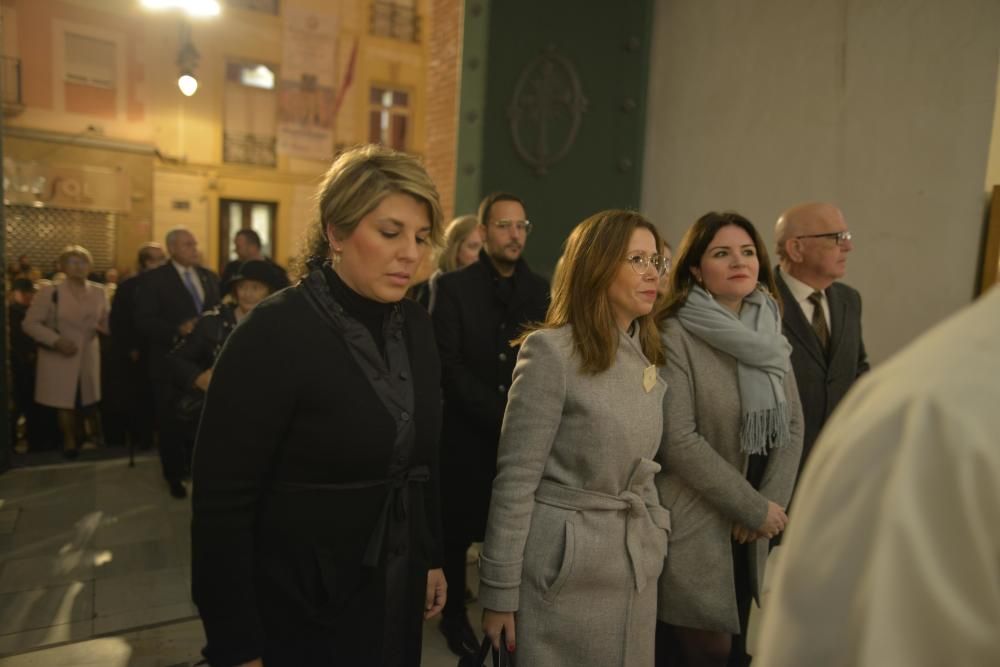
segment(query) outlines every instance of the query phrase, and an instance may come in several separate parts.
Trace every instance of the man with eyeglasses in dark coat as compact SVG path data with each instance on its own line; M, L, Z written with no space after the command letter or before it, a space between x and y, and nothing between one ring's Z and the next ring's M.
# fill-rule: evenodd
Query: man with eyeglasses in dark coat
M478 639L467 618L465 605L466 553L470 545L484 538L502 420L518 350L509 344L527 324L544 320L549 302L549 286L546 280L530 270L522 255L531 227L523 201L513 194L498 192L488 195L479 205L478 216L485 242L478 261L458 271L440 276L432 317L441 358L444 405L441 458L442 512L444 539L444 572L452 593L446 603L440 628L453 652L461 657L478 649Z

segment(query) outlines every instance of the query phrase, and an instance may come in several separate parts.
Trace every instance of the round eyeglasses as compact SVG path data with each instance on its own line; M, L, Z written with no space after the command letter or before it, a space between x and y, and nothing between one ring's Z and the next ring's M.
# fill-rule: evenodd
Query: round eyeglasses
M641 275L645 274L649 267L652 266L659 277L663 276L671 269L671 260L661 255L657 254L650 255L636 254L625 258L635 272Z
M526 236L530 234L532 229L532 223L528 220L522 220L500 219L502 220L497 220L492 223L496 228L504 231L512 229L516 229L521 232Z

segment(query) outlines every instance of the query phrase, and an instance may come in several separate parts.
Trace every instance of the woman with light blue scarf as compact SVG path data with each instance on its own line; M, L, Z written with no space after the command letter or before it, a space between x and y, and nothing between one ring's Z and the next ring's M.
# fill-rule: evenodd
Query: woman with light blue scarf
M773 275L762 238L750 222L736 213L711 213L702 216L687 232L676 255L670 290L661 314L661 329L668 360L661 372L669 387L665 398L664 431L659 457L663 468L655 480L663 505L671 512L673 528L668 559L659 583L657 663L700 665L747 665L743 640L751 599L758 598L770 539L782 531L789 520L784 511L793 488L802 447L802 413L790 359L790 345L781 332L781 317Z

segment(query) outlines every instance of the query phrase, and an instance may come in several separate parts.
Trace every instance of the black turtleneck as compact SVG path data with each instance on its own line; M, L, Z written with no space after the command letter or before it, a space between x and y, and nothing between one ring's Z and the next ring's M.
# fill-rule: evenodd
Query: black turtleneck
M384 356L385 352L384 326L386 319L396 304L378 302L367 298L359 294L348 286L337 274L330 265L326 263L323 267L323 272L334 299L343 307L347 314L362 323L372 336L380 353Z

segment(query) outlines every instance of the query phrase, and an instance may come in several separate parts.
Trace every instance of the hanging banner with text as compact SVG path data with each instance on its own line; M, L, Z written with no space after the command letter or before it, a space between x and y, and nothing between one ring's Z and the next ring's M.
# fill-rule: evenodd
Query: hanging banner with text
M278 135L277 152L291 157L327 161L333 157L333 122L335 103L335 70L336 20L334 16L289 7L284 12L283 56L279 89Z

